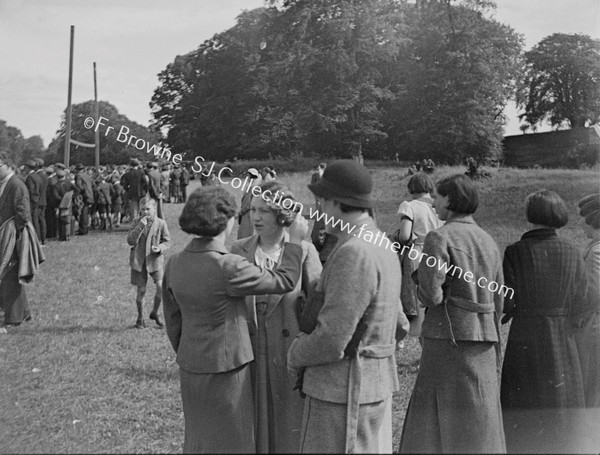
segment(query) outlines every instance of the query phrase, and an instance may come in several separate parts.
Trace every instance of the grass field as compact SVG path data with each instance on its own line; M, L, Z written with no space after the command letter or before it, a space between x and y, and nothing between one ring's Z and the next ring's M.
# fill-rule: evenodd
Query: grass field
M178 369L164 330L153 329L137 330L132 328L136 318L134 287L129 284L128 247L125 226L114 232L93 231L86 237L74 237L70 243L50 241L45 249L46 259L33 285L26 287L34 320L0 336L0 453L80 452L143 453L181 452L183 439L183 417L179 391ZM577 224L576 201L587 193L600 192L599 175L596 171L491 169L494 178L480 183L481 206L475 215L477 222L495 238L501 250L518 239L527 229L522 202L526 194L541 188L554 189L567 201L572 215L568 225L559 233L582 247L586 241ZM406 186L408 179L396 169L377 169L373 172L378 223L388 233L394 232L398 221L396 213L399 204L407 195ZM398 369L401 387L394 400L394 448L399 440L402 421L415 378L420 349L416 339L408 338L404 349L398 351ZM180 251L191 238L179 229L177 221L182 205L167 204L164 209L173 240L170 254ZM306 187L311 173L282 174L279 178L290 186L306 206L313 202L312 196ZM457 167L441 167L435 173L434 180L464 170ZM149 313L153 287L149 285L146 303Z

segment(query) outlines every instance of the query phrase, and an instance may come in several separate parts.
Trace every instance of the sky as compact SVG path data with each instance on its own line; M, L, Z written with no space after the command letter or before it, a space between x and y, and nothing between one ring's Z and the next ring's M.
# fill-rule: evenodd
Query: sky
M233 26L238 14L264 5L262 0L0 0L0 119L21 130L24 137L40 135L47 146L60 126L61 116L67 104L70 26L75 25L73 104L93 99L93 62L97 62L98 97L116 106L120 113L143 125L148 125L151 117L149 103L158 82L158 74L177 56L193 50L206 39ZM551 33L582 33L600 39L600 0L496 0L495 18L524 35L526 51ZM508 106L505 112L509 120L504 134L520 134L515 106Z

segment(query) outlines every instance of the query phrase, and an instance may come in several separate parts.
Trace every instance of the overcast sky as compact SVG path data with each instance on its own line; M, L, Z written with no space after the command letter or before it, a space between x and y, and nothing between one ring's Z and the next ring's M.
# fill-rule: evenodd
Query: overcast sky
M61 116L67 102L70 26L75 25L73 104L93 99L93 61L97 62L99 99L109 101L123 114L143 125L148 125L150 118L149 100L158 84L157 74L178 55L187 53L212 36L233 26L240 12L262 6L263 0L0 0L0 119L21 130L25 137L40 134L47 146L59 128ZM581 33L600 38L600 0L497 0L496 18L525 36L527 50L552 33ZM510 108L506 111L511 119L505 134L519 134L515 110Z

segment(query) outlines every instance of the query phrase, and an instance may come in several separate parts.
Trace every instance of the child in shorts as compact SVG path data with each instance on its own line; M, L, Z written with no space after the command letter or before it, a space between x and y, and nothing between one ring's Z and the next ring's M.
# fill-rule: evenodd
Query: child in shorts
M156 202L151 198L144 197L140 202L140 217L133 221L127 237L128 244L132 246L130 254L131 284L137 287L136 303L138 314L135 327L140 329L146 327L143 315L143 301L146 291L147 278L149 273L156 286L156 291L153 308L149 316L160 327L164 327L158 313L162 299L162 282L164 271L164 253L170 246L170 236L166 222L156 216Z

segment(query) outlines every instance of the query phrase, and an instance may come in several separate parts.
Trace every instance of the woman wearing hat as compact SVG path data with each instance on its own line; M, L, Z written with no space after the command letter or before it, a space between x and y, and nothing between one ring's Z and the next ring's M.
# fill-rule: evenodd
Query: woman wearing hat
M180 371L181 391L185 424L184 453L252 453L256 450L254 432L254 410L249 365L254 358L248 328L245 296L289 292L294 289L300 276L303 253L302 241L308 229L306 220L299 215L289 229L289 242L284 245L279 265L273 270L258 267L240 256L228 252L224 244L233 229L236 211L235 199L227 190L219 186L200 188L191 194L178 221L183 231L197 236L178 254L171 257L166 265L163 286L164 311L167 334L176 353Z
M502 310L502 296L477 283L478 279L484 278L501 286L503 282L501 257L494 239L476 224L472 216L478 206L478 194L474 183L463 174L448 177L437 183L433 207L445 225L428 233L423 246L423 260L419 263L417 298L427 308L421 330L422 352L420 367L406 414L400 447L400 453L500 453L506 451L499 394L498 371L500 363L500 334L498 328L498 315Z
M557 235L556 230L568 223L568 209L561 197L553 191L541 190L527 196L525 200L525 212L532 229L524 234L518 242L507 247L504 259L504 270L506 285L514 290L514 296L506 295L504 310L507 315L502 320L505 324L512 317L502 372L501 397L508 452L537 452L571 453L581 448L582 414L578 408L583 408L585 403L582 370L574 336L575 326L594 309L587 297L587 281L584 262L579 249Z
M299 332L297 313L299 306L315 286L321 274L322 268L317 251L311 243L302 241L302 275L295 288L286 294L247 297L248 311L254 320L249 327L255 355L253 373L256 408L256 453L296 453L300 445L300 433L304 403L299 394L291 388L288 382L286 357L289 346ZM231 251L262 267L272 270L280 261L284 246L290 237L286 231L295 217L295 212L282 207L297 202L292 192L278 181L260 184L261 195L252 199L249 215L256 234L234 242ZM267 196L278 193L284 196L275 203Z
M576 336L583 373L586 407L591 408L596 408L596 422L600 421L600 282L600 194L593 194L585 197L579 202L579 213L581 217L583 230L586 236L590 240L584 251L584 258L588 279L590 299L597 303L596 311L588 318L579 324L582 328Z

